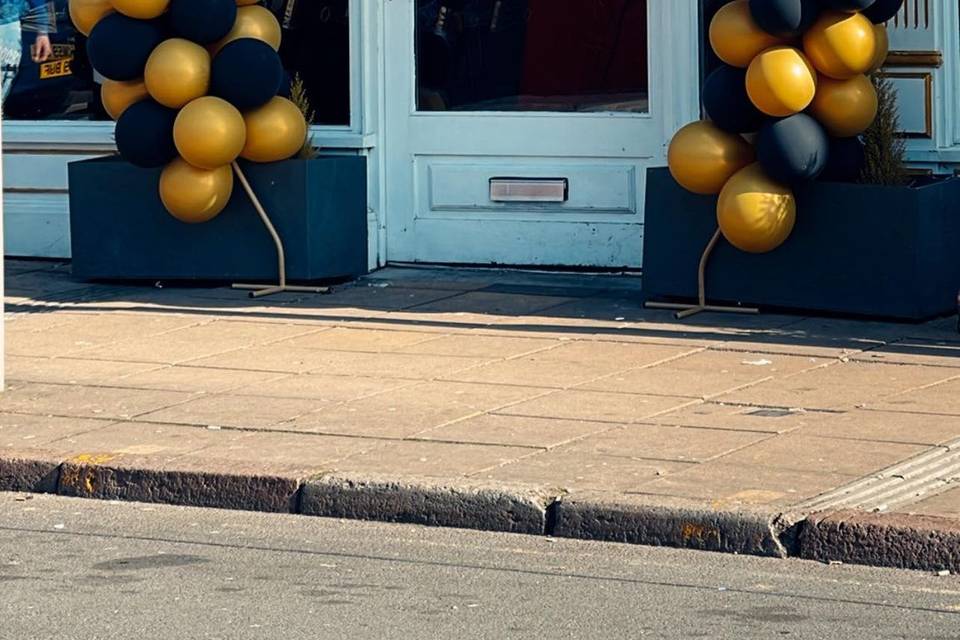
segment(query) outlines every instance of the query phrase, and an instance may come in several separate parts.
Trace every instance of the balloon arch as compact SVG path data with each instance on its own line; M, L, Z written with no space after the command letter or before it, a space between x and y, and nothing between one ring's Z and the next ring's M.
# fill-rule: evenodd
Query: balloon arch
M106 110L116 121L115 137L119 153L128 163L147 168L163 167L158 187L162 202L171 215L186 223L200 223L214 218L225 208L233 193L235 161L239 158L261 163L285 160L297 154L306 142L308 125L299 107L281 95L289 85L278 54L282 31L275 16L255 0L69 0L69 14L78 31L87 36L87 52L94 68L104 79L101 96Z
M899 11L904 0L734 0L721 6L709 25L709 43L722 64L705 79L702 98L706 119L683 127L671 141L667 160L673 177L682 187L699 194L718 195L717 216L720 232L735 248L759 254L774 250L790 237L798 211L792 188L801 183L819 178L848 181L858 178L865 154L859 136L875 121L879 100L869 75L881 68L889 51L885 23Z

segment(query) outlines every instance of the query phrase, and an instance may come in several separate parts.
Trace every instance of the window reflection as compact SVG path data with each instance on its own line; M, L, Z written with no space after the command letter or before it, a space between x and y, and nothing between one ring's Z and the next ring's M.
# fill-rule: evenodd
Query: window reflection
M612 111L645 112L648 108L647 50L647 0L416 0L416 62L419 110L430 111Z
M4 72L9 80L9 91L4 100L4 118L26 120L109 120L100 101L100 78L93 72L86 55L86 38L74 30L68 14L68 0L41 2L34 0L0 0L0 53ZM283 42L280 53L286 70L301 77L315 115L314 124L350 125L350 67L349 0L266 0L262 3L275 13L283 28ZM52 48L51 55L43 62L34 61L38 34L48 30ZM50 15L45 19L49 28L40 29L36 24L39 4Z

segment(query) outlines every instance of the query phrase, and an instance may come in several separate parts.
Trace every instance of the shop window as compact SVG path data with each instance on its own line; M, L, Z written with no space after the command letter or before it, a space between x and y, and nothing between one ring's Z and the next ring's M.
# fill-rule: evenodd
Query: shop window
M109 120L100 102L100 84L85 55L86 38L74 30L68 15L67 0L56 0L43 5L44 18L33 0L0 0L0 51L3 57L3 71L9 81L4 83L4 118L24 120ZM312 105L317 125L350 125L350 31L349 0L266 0L263 4L276 14L283 28L282 60L291 75L299 75ZM48 30L52 48L49 58L36 61L37 35ZM15 14L23 20L10 19Z
M416 62L419 110L426 111L475 111L648 112L647 0L416 0Z

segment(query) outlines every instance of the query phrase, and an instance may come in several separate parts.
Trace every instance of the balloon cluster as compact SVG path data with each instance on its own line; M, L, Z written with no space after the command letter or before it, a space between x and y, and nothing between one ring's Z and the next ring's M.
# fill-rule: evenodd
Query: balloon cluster
M675 179L683 187L698 194L719 194L717 217L722 234L735 248L759 254L777 248L791 235L796 219L796 202L791 187L819 177L840 181L854 180L860 173L864 155L860 137L876 118L878 103L877 94L868 75L881 67L889 51L885 23L899 11L904 0L734 0L722 6L710 22L709 45L723 63L706 78L703 87L703 106L708 119L687 125L674 136L668 152L668 164Z
M88 36L87 52L94 69L103 77L102 100L107 113L116 120L115 139L121 157L138 167L163 167L159 185L161 200L169 212L179 220L193 224L210 220L222 211L232 195L234 175L230 164L240 157L255 162L272 162L290 158L300 150L307 137L307 124L301 110L290 100L279 96L285 75L278 52L282 33L275 16L255 0L69 0L70 16L78 31Z

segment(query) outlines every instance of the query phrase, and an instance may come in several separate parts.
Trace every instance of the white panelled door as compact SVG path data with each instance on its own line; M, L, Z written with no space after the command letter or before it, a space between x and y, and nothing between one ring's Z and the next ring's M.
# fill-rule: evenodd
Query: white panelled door
M698 116L698 13L696 0L386 0L384 7L386 258L392 262L615 267L641 266L645 167L664 164L666 143L676 128Z

